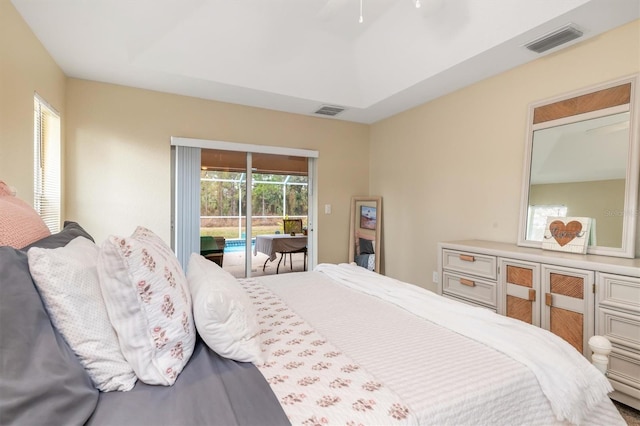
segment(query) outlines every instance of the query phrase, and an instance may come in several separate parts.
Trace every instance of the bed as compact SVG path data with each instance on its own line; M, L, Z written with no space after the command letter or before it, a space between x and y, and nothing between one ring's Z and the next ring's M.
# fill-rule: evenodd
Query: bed
M557 418L562 407L552 406L548 398L570 399L568 382L575 379L568 376L556 376L557 392L543 393L536 374L513 357L491 347L492 343L507 351L499 342L479 341L469 337L488 325L478 323L486 318L492 325L492 334L498 328L515 326L517 333L532 332L524 339L551 338L553 346L558 346L572 357L568 363L590 369L589 377L602 382L598 372L589 365L584 358L562 341L545 332L480 309L450 301L427 291L378 275L352 265L320 265L312 274L289 274L284 280L271 277L242 280L245 288L261 286L276 295L293 311L303 313L309 325L378 381L394 391L395 396L409 409L408 424L505 424L561 424ZM606 398L593 409L579 408L575 414L590 412L581 420L575 420L584 424L624 424L610 401ZM555 367L555 374L570 366L545 365L555 358L548 352L542 360L542 368ZM478 322L464 331L468 318ZM420 317L432 313L436 316L430 321ZM272 386L277 396L288 393ZM257 366L268 377L267 368ZM527 352L536 348L525 344ZM574 401L580 406L582 402L578 396Z
M359 266L371 271L375 271L376 257L375 240L376 242L375 234L356 232L355 237L354 263Z
M64 247L78 238L92 239L78 223L68 222L62 231L20 249L0 246L0 424L175 425L263 425L386 424L455 425L567 424L620 425L626 424L606 395L611 389L605 377L570 346L549 333L483 309L470 307L353 265L320 265L313 271L236 280L214 263L194 254L188 268L200 269L201 288L192 290L195 338L183 369L170 386L145 384L138 379L129 391L98 391L61 332L53 325L29 270L28 251L34 247L50 249ZM199 291L213 291L219 286L225 288L229 311L220 321L232 320L249 334L232 342L230 352L212 350L209 340L212 330L198 320L197 309L210 309L211 298L199 305ZM254 362L237 361L238 347L248 342L260 349Z

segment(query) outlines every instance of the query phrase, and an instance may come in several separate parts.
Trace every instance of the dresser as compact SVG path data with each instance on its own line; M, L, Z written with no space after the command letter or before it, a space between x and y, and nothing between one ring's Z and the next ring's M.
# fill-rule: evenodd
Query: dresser
M439 277L438 292L444 296L465 303L486 308L498 313L544 328L565 339L587 358L592 359L588 341L594 335L605 336L612 344L607 375L615 390L611 397L640 410L640 260L591 255L579 255L518 246L514 244L475 240L439 242L438 255Z

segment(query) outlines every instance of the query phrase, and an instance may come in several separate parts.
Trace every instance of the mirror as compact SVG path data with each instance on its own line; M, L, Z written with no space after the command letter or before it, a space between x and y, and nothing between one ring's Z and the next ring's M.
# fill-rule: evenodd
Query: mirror
M635 76L562 98L537 103L531 106L524 170L520 224L518 244L524 246L541 247L547 216L588 217L592 219L592 230L587 253L634 258L637 216L639 154L637 104L634 94L637 80Z
M383 253L382 240L381 236L382 232L382 197L352 197L351 206L349 244L349 262L353 262L360 266L381 274L383 273L383 264L382 259Z

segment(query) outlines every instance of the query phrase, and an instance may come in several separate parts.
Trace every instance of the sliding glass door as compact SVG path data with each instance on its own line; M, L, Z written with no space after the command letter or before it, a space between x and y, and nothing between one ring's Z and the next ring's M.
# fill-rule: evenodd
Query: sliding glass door
M174 229L172 242L181 262L186 263L191 252L196 251L218 264L236 277L240 277L305 270L316 263L313 219L318 210L314 188L317 152L313 151L177 138L172 138L172 163L174 212L172 223ZM284 237L284 221L288 219L299 219L301 226L296 235ZM195 161L199 162L197 170L197 188L194 188ZM264 245L265 241L274 241L273 245Z

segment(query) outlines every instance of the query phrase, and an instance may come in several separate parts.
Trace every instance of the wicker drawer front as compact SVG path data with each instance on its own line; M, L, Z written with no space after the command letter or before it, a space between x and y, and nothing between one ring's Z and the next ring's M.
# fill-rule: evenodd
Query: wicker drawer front
M497 280L497 260L495 256L483 255L452 250L444 249L442 255L442 259L443 269L477 276Z
M473 277L447 273L443 273L443 293L464 298L477 302L495 309L497 298L497 287L495 282L478 279Z
M605 273L598 273L597 278L599 293L599 301L600 305L623 309L635 312L640 313L640 278L631 277Z

